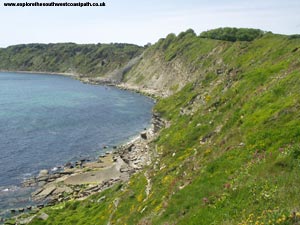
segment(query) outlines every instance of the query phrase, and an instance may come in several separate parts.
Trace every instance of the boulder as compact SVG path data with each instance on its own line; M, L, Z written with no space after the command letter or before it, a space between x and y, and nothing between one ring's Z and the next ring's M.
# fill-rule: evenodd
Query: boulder
M73 167L72 163L70 162L69 162L65 164L64 167L70 169L74 168Z
M23 187L32 187L36 185L37 183L35 178L31 178L26 180L22 183Z
M58 195L65 193L69 194L73 193L73 189L67 186L62 186L64 187L57 187L56 190L54 190L53 194Z
M39 215L38 218L45 221L48 219L49 215L45 213L43 213Z
M45 199L50 195L56 190L56 187L53 185L50 186L42 188L42 191L39 190L38 194L34 193L33 196L35 200L41 200Z
M40 188L38 189L32 193L32 196L36 196L37 195L43 191L43 188Z
M120 169L121 174L122 173L131 171L130 170L130 168L128 166L122 165Z
M40 204L36 206L38 207L36 208L40 209L44 208L45 205L44 204Z
M39 173L39 174L36 179L38 183L41 182L46 182L48 180L49 176L49 171L45 169L46 170L41 170Z
M10 212L12 213L16 213L16 210L15 209L11 209Z
M19 208L18 211L19 212L21 213L25 211L25 209L23 208Z
M140 138L147 139L147 132L145 130L143 133L142 131L140 135L142 137Z
M83 163L83 161L76 161L75 164L76 167L79 167L77 166L82 167Z
M41 182L46 181L49 179L49 176L47 175L43 176L38 176L37 178L37 182Z
M40 181L37 183L38 187L42 187L43 186L47 183L47 178L46 180Z
M47 176L49 173L49 171L45 169L44 170L40 170L38 177Z

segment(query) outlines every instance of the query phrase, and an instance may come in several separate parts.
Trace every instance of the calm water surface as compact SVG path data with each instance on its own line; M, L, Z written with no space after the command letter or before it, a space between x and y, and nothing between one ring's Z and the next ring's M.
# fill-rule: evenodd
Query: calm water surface
M120 144L133 137L150 124L153 101L141 95L109 87L88 85L67 77L52 75L9 73L0 73L0 210L0 214L11 208L23 207L31 203L28 197L31 190L20 187L20 183L26 178L35 175L42 169L50 169L81 158L92 158L104 152L103 146L111 146Z

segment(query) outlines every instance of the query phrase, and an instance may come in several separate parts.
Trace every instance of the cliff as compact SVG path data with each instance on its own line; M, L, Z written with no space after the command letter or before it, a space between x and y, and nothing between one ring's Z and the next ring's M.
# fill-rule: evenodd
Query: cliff
M123 69L129 64L137 58L138 58L143 51L143 47L131 44L86 44L64 43L57 44L24 44L12 46L5 48L0 48L0 70L17 71L34 71L43 72L66 73L77 75L79 77L100 77L118 80L122 78Z
M114 187L94 195L83 201L71 201L52 207L45 208L42 212L50 216L47 220L34 219L30 224L300 224L299 194L300 178L300 95L300 62L299 58L300 40L298 35L290 36L261 32L249 41L238 38L226 40L225 35L237 35L237 31L227 30L213 39L207 33L201 36L195 34L191 29L178 35L171 34L146 49L130 70L126 71L122 76L123 86L143 90L153 90L159 97L154 110L156 115L168 121L168 126L162 129L158 137L149 144L153 161L140 172L134 174L128 182L116 184Z

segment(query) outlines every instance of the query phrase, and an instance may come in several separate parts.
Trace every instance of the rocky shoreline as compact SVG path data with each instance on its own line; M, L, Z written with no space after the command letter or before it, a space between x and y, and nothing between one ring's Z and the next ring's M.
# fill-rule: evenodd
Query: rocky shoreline
M160 97L166 97L169 95L168 94L161 91L161 90L131 85L126 83L113 80L114 79L99 77L89 77L79 76L78 79L79 80L84 83L96 85L101 85L117 87L119 89L131 91L142 94L151 98L156 99Z
M80 160L72 164L68 162L61 170L51 173L47 170L41 170L38 176L25 180L23 184L24 187L36 187L37 189L32 194L32 199L38 203L35 207L29 206L25 208L15 209L11 209L12 216L19 213L28 212L34 213L47 206L52 206L64 201L73 200L82 200L93 194L104 190L119 182L125 182L129 179L131 175L143 169L147 165L151 164L152 154L149 144L157 135L160 129L165 126L165 121L161 119L158 114L153 113L152 124L150 128L140 133L140 135L134 139L123 145L116 147L111 151L107 151L104 155L99 156L97 161ZM22 220L18 214L14 218L22 225Z
M115 146L111 151L107 151L104 155L99 156L97 161L91 162L86 159L80 160L74 163L68 163L54 172L50 172L47 170L41 170L38 176L30 178L24 181L22 187L33 187L37 189L32 194L32 200L37 202L36 206L28 206L24 208L10 209L11 217L15 218L19 224L25 224L29 221L17 219L24 213L36 213L41 209L48 206L52 206L61 202L78 199L79 200L84 199L91 195L102 191L110 187L118 182L126 182L131 175L143 169L144 166L151 163L152 153L149 146L150 142L156 137L159 130L166 125L166 121L160 118L158 114L153 113L152 118L152 124L150 128L140 133L138 137L121 146ZM32 71L5 71L1 70L1 72L6 72L44 74L67 76L87 84L98 85L113 86L123 90L131 91L145 95L155 100L165 95L157 90L143 88L131 86L124 83L100 77L91 78L69 73L44 72ZM1 218L0 224L6 220Z
M131 91L142 94L151 98L156 99L160 97L166 97L169 95L168 94L161 91L161 90L137 86L130 85L121 81L118 81L108 77L87 77L79 74L71 73L54 72L34 71L20 71L0 70L0 72L17 73L31 74L50 75L55 75L64 76L79 80L83 83L94 85L100 85L117 87L119 89Z

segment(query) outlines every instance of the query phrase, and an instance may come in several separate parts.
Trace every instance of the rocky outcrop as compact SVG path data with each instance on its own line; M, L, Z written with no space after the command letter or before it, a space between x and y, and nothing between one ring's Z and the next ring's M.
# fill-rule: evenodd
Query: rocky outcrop
M108 151L95 162L88 162L88 160L80 160L74 163L68 163L62 170L51 173L46 170L41 170L37 177L35 177L27 180L22 184L27 187L37 186L39 188L34 192L32 194L32 199L38 202L47 202L47 205L53 205L59 202L66 201L70 199L83 199L90 195L104 190L110 187L116 183L128 180L131 175L143 169L144 166L150 164L152 159L152 152L150 146L151 141L155 138L159 130L166 125L166 121L162 120L158 114L153 114L152 127L140 133L140 135L133 140L123 145L114 148L114 152Z
M153 113L152 121L153 127L153 132L156 133L161 129L164 127L168 127L169 126L168 122L162 119L158 113Z

